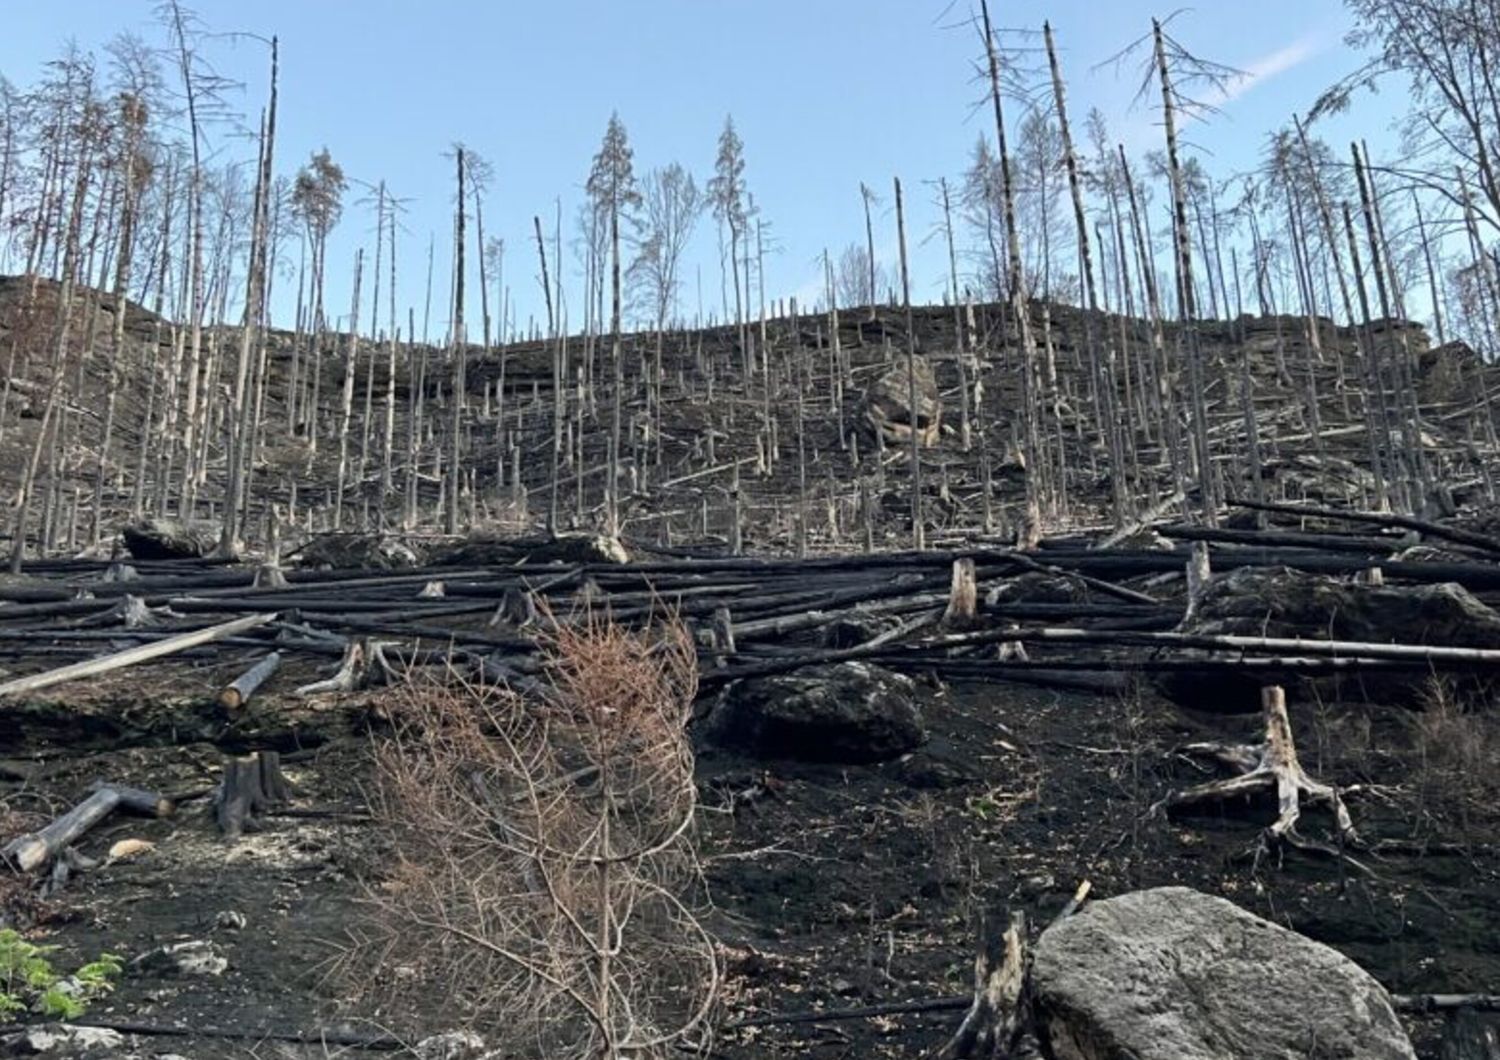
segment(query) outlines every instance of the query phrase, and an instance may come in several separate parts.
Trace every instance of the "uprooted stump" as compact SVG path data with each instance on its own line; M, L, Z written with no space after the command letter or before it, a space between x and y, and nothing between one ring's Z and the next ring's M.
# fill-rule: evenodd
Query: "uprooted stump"
M835 763L867 763L893 759L919 747L927 738L911 679L858 661L806 668L796 673L738 682L726 688L708 719L708 735L718 745L759 757Z
M1339 580L1282 568L1242 568L1211 580L1203 589L1189 618L1179 628L1182 633L1211 636L1226 635L1347 641L1374 644L1396 643L1478 648L1500 648L1500 615L1459 585L1388 586ZM1158 677L1158 686L1167 697L1181 706L1229 713L1254 711L1269 672L1248 673L1231 667L1207 665L1203 670L1174 672ZM1411 702L1429 675L1420 669L1407 672L1386 669L1362 678L1357 670L1317 681L1324 698L1338 698L1333 681L1357 683L1344 691L1365 700ZM1470 697L1478 691L1483 677L1465 677L1460 694ZM1232 653L1204 652L1205 663L1236 656ZM1300 681L1293 672L1272 672L1271 680Z
M399 669L385 656L385 649L393 645L389 642L359 638L349 641L337 671L328 678L298 687L294 693L298 697L363 690L377 683L390 683L399 678Z
M1250 914L1226 900L1181 887L1163 887L1100 901L1043 932L1035 948L1030 985L1038 1032L1059 1060L1220 1060L1282 1060L1315 1055L1323 1060L1414 1060L1415 1054L1386 991L1372 976L1332 948Z
M1284 690L1277 685L1262 689L1264 742L1254 745L1193 744L1183 749L1189 753L1213 757L1241 771L1239 776L1207 782L1168 796L1157 808L1172 812L1199 805L1274 793L1278 803L1278 817L1264 832L1264 848L1273 849L1283 843L1302 848L1337 854L1340 847L1357 844L1358 837L1339 789L1309 777L1300 763L1287 714ZM1301 836L1296 829L1303 805L1328 805L1335 817L1339 848Z

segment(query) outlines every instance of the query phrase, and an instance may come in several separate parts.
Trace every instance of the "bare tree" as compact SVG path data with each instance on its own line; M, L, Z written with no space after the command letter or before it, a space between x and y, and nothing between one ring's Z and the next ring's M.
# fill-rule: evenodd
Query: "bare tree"
M1331 88L1312 110L1311 118L1346 108L1355 90L1373 86L1389 75L1406 78L1409 108L1403 122L1408 142L1398 169L1402 176L1445 199L1452 208L1464 209L1463 196L1449 175L1456 164L1480 195L1472 209L1478 221L1500 233L1500 164L1495 147L1500 138L1500 92L1495 73L1500 58L1500 14L1492 0L1346 0L1357 22L1350 43L1374 50L1374 57L1363 67Z
M851 242L842 250L835 267L835 280L839 303L847 307L873 306L878 300L878 291L885 283L883 267L872 266L867 247Z
M641 181L642 229L639 251L630 271L658 332L664 329L676 305L682 287L681 268L682 260L707 200L691 175L677 162L664 167L650 170Z

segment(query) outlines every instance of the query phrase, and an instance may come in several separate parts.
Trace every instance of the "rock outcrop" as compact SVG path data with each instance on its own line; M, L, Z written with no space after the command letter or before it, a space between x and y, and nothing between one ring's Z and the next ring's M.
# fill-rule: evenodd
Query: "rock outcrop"
M915 359L915 371L909 373L905 357L898 357L895 364L881 375L866 393L866 418L888 444L909 444L913 426L917 430L921 446L930 446L936 443L941 429L942 407L935 375L928 361L921 357ZM911 383L915 378L916 403L913 409Z
M203 557L212 552L218 544L219 526L207 522L157 517L148 517L124 527L121 532L125 547L133 558L143 560L165 560Z

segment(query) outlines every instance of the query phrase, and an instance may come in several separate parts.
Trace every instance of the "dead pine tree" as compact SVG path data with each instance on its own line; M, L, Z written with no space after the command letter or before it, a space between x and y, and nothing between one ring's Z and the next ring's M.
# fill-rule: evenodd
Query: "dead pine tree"
M256 403L251 401L252 365L256 357L259 328L265 306L270 238L270 201L274 192L272 181L278 81L278 40L273 37L269 43L271 55L270 97L262 132L254 194L251 242L246 282L247 286L232 398L229 410L228 469L218 553L226 558L238 555L241 523L248 507L246 478L251 466L249 458L254 434L259 430Z
M347 187L342 168L335 163L326 148L313 156L297 175L292 196L293 212L305 225L311 257L311 299L307 327L312 355L307 368L307 379L296 381L308 393L289 396L289 405L302 410L301 423L292 425L294 431L300 427L306 435L310 457L317 450L322 370L322 340L327 329L323 304L327 240L342 214L342 196Z
M606 497L606 519L608 534L617 537L621 530L619 490L624 382L621 320L622 312L621 221L632 226L641 198L633 171L633 154L624 125L617 114L612 114L599 151L595 156L586 188L595 210L608 221L611 259L611 335L612 389Z
M1004 113L1000 56L989 14L987 0L980 1L989 93L996 130L1001 180L1002 211L1007 245L1006 297L1020 338L1022 391L1020 416L1026 492L1021 545L1029 548L1041 534L1041 488L1038 480L1045 463L1042 459L1038 422L1036 367L1038 348L1032 326L1026 276L1022 263L1016 212L1016 200Z
M734 278L735 315L744 384L748 389L753 369L745 327L743 302L748 300L748 288L742 301L741 294L738 255L740 244L746 235L749 213L746 204L746 194L744 145L736 130L731 116L727 116L719 140L714 176L707 185L707 195L715 218L728 227L730 235L730 263Z
M141 90L121 93L118 119L122 132L120 165L122 182L118 247L114 279L113 300L115 308L111 339L110 384L96 466L90 544L98 547L102 534L104 487L110 456L125 354L125 305L131 273L136 225L142 208L143 186L149 176L149 166L142 149L148 123L147 103Z
M1203 355L1198 327L1192 256L1192 243L1178 142L1177 115L1181 102L1174 83L1166 36L1159 20L1153 20L1154 58L1161 91L1164 130L1167 144L1168 172L1173 205L1173 234L1176 251L1179 291L1179 313L1185 334L1194 443L1197 454L1202 511L1205 521L1211 525L1216 524L1217 499L1208 429L1203 373ZM1173 59L1222 82L1228 73L1194 59L1174 41L1171 53Z
M29 511L38 472L44 452L55 442L57 417L65 386L65 370L72 331L82 225L87 197L92 182L93 144L94 135L85 123L76 130L79 138L72 193L64 232L60 287L53 345L53 360L41 420L31 452L23 469L21 481L16 496L9 569L12 574L21 574L25 549Z
M1112 497L1116 527L1123 525L1128 515L1133 515L1126 487L1127 473L1124 447L1120 434L1120 418L1116 407L1117 397L1113 367L1113 349L1107 353L1102 365L1096 328L1100 305L1095 276L1093 253L1085 212L1081 177L1066 106L1066 92L1050 23L1044 23L1043 31L1052 82L1054 106L1057 118L1074 217L1080 267L1084 286L1084 341L1091 374L1099 400L1095 411L1107 442L1111 463Z
M1213 462L1205 393L1206 389L1193 258L1193 238L1189 217L1187 180L1181 154L1179 123L1183 118L1203 118L1213 108L1188 93L1199 92L1224 92L1241 73L1224 65L1198 58L1167 33L1161 21L1153 18L1151 32L1121 52L1117 60L1132 53L1149 41L1149 51L1138 99L1149 97L1154 83L1159 91L1166 147L1167 174L1172 203L1172 236L1178 300L1177 304L1188 377L1188 405L1191 428L1192 454L1199 478L1200 516L1210 525L1216 524L1219 501Z
M913 546L918 552L925 548L921 461L922 431L918 425L919 409L917 387L915 322L911 300L907 256L903 194L899 178L895 178L894 184L901 271L903 305L907 337L907 363L908 405L911 417L910 452L912 483L911 507L913 526Z
M466 383L466 335L464 326L466 215L465 182L465 148L459 144L455 147L457 187L455 227L455 250L452 319L450 338L451 373L449 439L444 531L452 536L458 532L463 471L461 453L464 395Z
M860 189L863 208L867 241L867 252L868 282L865 290L867 295L869 319L873 322L877 317L877 303L879 298L876 261L871 212L872 205L877 204L879 200L874 191L861 182Z
M358 324L363 265L363 248L357 248L355 260L352 289L351 324L346 341L345 367L340 409L339 434L339 455L337 471L333 520L335 530L343 529L343 515L349 459L349 436L353 411L353 401L355 382L358 370L359 340Z

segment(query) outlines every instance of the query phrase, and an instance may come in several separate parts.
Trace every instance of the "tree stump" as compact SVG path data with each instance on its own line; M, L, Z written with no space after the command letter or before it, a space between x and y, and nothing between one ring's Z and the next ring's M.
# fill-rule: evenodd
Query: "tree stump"
M970 1006L958 1030L937 1054L937 1060L996 1060L1009 1056L1028 1024L1027 983L1028 975L1026 917L1024 912L1012 911L1006 931L1002 934L981 925L981 945L975 960L974 995Z
M289 801L290 790L281 772L279 753L263 751L252 755L230 758L225 764L223 778L214 799L217 824L225 838L231 841L238 838L246 831L255 831L261 827L257 815L268 807Z

